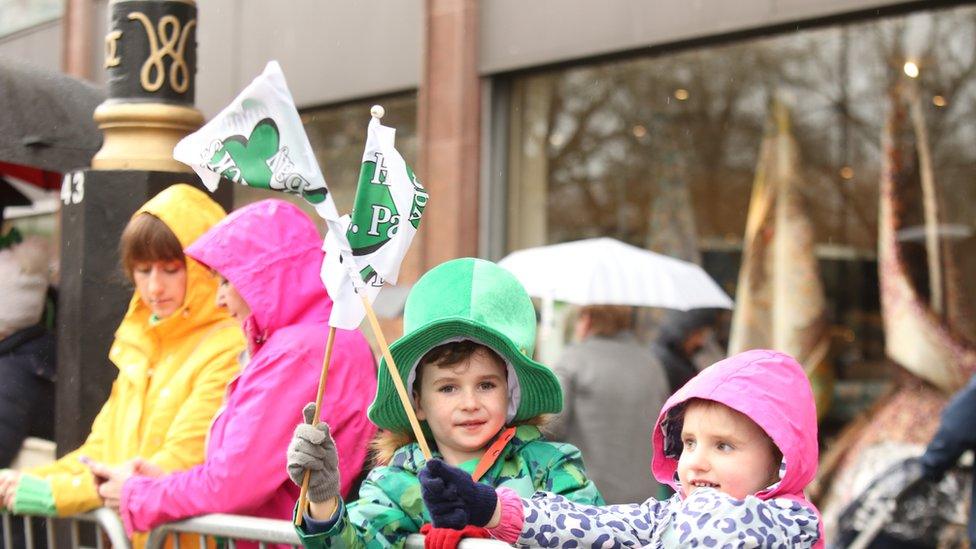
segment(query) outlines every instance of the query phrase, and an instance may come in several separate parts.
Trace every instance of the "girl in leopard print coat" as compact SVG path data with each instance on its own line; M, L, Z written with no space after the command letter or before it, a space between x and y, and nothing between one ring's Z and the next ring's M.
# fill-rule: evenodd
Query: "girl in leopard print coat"
M818 459L816 411L811 388L801 366L792 357L775 351L753 350L730 357L703 371L669 399L659 415L653 437L654 456L651 469L658 481L673 486L677 493L665 502L651 498L642 503L599 507L576 504L554 494L539 491L527 500L498 488L493 499L470 489L463 477L441 467L422 475L423 495L436 526L440 515L486 516L475 507L494 504L494 513L485 526L494 537L521 546L564 547L823 547L820 513L802 492L815 475Z

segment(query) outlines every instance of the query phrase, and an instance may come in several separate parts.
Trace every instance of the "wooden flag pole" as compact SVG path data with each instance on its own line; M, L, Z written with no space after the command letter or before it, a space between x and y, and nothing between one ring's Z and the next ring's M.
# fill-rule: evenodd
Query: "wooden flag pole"
M368 319L375 336L379 344L390 374L417 441L426 460L430 460L432 455L414 410L409 396L402 381L372 306L364 292L359 292Z
M410 398L406 391L372 306L364 291L360 291L361 283L357 284L354 273L350 273L350 277L353 281L353 285L357 290L374 334L379 344L393 382L420 448L426 460L430 460L432 455L413 408ZM317 394L313 423L318 418L324 391L335 335L335 328L330 326L324 361ZM306 470L301 488L295 520L297 526L301 525L307 504L307 493L310 475L310 471ZM385 113L384 107L375 104L371 109L371 114L374 118L381 119Z
M336 328L330 326L327 341L315 404L315 411L311 424L315 425L320 414L325 387L336 333ZM299 497L295 521L296 527L302 524L303 517L307 504L307 493L310 477L310 470L306 470L304 476Z

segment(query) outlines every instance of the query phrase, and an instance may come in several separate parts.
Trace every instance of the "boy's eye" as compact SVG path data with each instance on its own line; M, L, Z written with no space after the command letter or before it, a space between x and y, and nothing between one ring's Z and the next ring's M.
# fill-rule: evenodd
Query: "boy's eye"
M437 391L443 393L448 394L453 392L456 390L456 386L448 384L449 385L444 385L438 388Z
M489 381L485 381L487 382L481 382L479 385L479 389L483 391L489 391L497 387L496 383Z

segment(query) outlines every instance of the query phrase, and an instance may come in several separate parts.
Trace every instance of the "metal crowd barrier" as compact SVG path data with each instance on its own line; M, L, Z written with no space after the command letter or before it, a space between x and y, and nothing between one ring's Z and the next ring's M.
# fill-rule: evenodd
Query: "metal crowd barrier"
M5 512L1 513L4 549L20 549L13 546L12 528L15 521L22 521L23 526L24 544L25 549L34 549L37 545L32 526L34 520L45 520L45 541L48 549L56 549L57 543L54 528L55 520L68 522L70 531L70 542L72 549L79 549L81 545L81 524L91 524L95 530L95 549L105 549L105 541L112 547L118 549L130 549L130 543L125 533L123 524L116 513L106 508L100 508L89 512L64 518L52 519L45 517L25 515L12 515Z
M281 544L301 548L301 543L291 521L224 514L211 514L159 526L149 534L146 549L162 549L168 536L173 534L190 533L201 535L200 549L206 549L204 536L213 536L227 539L228 549L236 549L236 542L241 541L258 542L260 549L265 549L268 544ZM465 539L459 545L459 549L492 549L509 548L512 546L496 540L474 539ZM408 537L405 545L406 549L424 549L424 536L416 534ZM178 542L178 536L174 536L174 549L182 549Z
M162 525L149 533L145 549L163 549L168 538L172 537L174 549L193 549L181 548L178 533L200 534L200 549L207 549L207 537L217 537L225 541L228 549L236 549L238 541L258 542L260 549L265 549L269 544L284 545L300 548L301 544L291 521L223 514L211 514ZM96 549L131 549L120 519L116 513L106 508L101 508L87 513L56 519L69 522L71 549L82 549L80 530L81 524L92 524L96 530ZM26 549L35 549L36 545L31 526L33 520L44 518L2 513L2 522L4 549L15 549L11 534L14 521L23 521L25 544ZM496 549L512 547L497 540L467 539L460 542L459 549ZM48 549L56 549L57 545L53 527L54 520L46 520L46 540ZM424 536L416 534L408 537L405 549L424 549Z
M260 548L265 549L268 543L290 545L297 548L302 546L291 521L224 514L209 514L181 521L164 524L151 531L146 544L146 549L162 549L167 538L172 534L189 533L200 535L200 549L206 549L206 535L227 539L228 549L236 549L236 542L243 540L258 542ZM180 549L179 535L172 536L174 549Z

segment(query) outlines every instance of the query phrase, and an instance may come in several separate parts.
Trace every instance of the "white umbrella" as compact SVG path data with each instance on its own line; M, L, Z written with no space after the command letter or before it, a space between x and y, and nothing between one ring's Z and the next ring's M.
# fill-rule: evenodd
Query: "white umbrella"
M636 247L611 238L595 238L516 251L500 261L499 265L513 273L531 296L581 305L623 305L657 307L685 310L700 308L733 308L733 302L711 277L697 265Z

